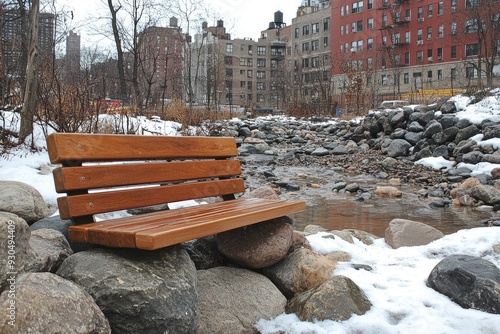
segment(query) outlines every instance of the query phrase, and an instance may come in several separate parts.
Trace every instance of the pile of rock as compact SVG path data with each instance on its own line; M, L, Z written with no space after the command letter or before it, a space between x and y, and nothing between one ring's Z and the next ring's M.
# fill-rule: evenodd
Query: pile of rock
M480 135L483 141L493 138L500 138L500 123L490 120L475 125L466 119L460 119L454 114L456 110L453 102L442 102L434 105L383 111L369 114L360 120L344 121L336 121L324 119L308 119L298 120L280 117L273 117L241 120L221 121L211 125L214 135L235 136L240 144L239 149L242 160L249 161L255 160L257 164L270 166L265 172L272 174L272 170L277 166L302 166L307 168L328 166L329 171L338 168L373 176L378 179L398 179L402 182L420 186L426 191L419 194L425 197L438 197L445 200L442 205L452 204L474 206L486 205L496 212L500 207L500 193L497 189L497 181L500 177L500 169L495 169L491 173L473 174L472 170L462 163L474 165L481 163L500 163L500 150L493 144L480 145L472 137ZM428 157L441 157L449 161L450 169L436 170L414 163L419 160ZM281 184L289 190L299 190L296 184ZM469 187L471 183L476 183L477 188ZM472 177L476 178L472 182L466 180ZM336 186L337 191L345 188Z
M322 320L347 320L354 314L363 314L371 308L371 303L360 288L348 277L331 275L338 261L349 262L349 254L342 252L320 255L312 251L308 245L305 235L325 230L318 226L308 226L304 232L294 231L290 219L285 217L213 236L154 251L103 248L97 247L79 251L71 248L65 237L69 223L54 217L40 220L29 226L25 220L12 213L0 212L0 262L0 333L45 333L49 332L78 333L256 333L255 325L259 319L269 319L285 312L294 313L303 321ZM435 268L429 278L429 285L447 295L461 305L493 313L499 313L500 270L487 261L468 257L451 257ZM394 247L422 245L442 237L440 232L421 223L403 220L393 220L386 231L386 242ZM354 237L367 244L372 243L374 236L358 230L344 230L325 233L324 238L340 238L352 243ZM270 188L255 191L247 196L276 197ZM367 265L353 264L359 269L370 270ZM36 190L32 189L27 194L38 197ZM30 201L43 205L31 198L24 199ZM472 281L474 285L472 290L467 283ZM471 278L466 280L458 279L465 276ZM41 206L32 211L44 210ZM481 296L480 303L475 296Z

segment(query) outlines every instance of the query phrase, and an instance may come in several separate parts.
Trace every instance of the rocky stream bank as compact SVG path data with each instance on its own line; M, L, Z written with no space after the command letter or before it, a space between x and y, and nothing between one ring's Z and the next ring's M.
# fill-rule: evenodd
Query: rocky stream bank
M331 274L339 264L368 272L374 269L366 264L352 262L350 254L342 250L319 254L313 251L307 237L322 231L321 238L371 245L378 237L358 229L329 230L317 225L306 225L302 232L294 228L289 216L152 252L95 247L72 243L68 240L67 229L71 222L49 216L47 206L35 189L23 183L2 181L0 199L0 245L7 245L0 248L0 333L257 333L258 319L270 319L285 313L294 313L303 321L326 320L342 321L369 312L374 303L351 278ZM498 233L496 214L500 201L497 171L474 175L472 169L460 164L500 163L500 152L492 145L480 145L470 137L481 134L482 139L500 137L500 124L489 122L474 124L457 118L450 102L439 105L370 114L361 121L293 120L277 117L225 121L210 125L213 135L236 136L249 192L244 195L262 198L302 198L312 205L319 198L348 197L356 201L368 201L379 198L392 198L423 202L434 207L467 206L486 213L492 233ZM452 254L445 257L428 273L426 284L462 307L500 315L500 268L481 257ZM385 243L394 249L428 244L445 236L438 229L418 221L403 219L391 219L382 237ZM442 157L454 163L448 169L436 170L414 163L424 157ZM499 256L500 244L494 244L487 255Z

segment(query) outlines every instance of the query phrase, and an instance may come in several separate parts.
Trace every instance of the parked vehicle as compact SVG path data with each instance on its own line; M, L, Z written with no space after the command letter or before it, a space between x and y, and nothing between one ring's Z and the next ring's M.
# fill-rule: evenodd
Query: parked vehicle
M383 101L378 108L379 109L393 109L404 106L409 105L409 102L405 100L386 100L388 101Z

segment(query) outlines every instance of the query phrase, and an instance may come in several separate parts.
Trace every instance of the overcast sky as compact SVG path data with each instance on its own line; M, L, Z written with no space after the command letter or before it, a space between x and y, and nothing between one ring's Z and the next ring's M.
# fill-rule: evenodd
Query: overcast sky
M279 10L283 13L283 17L286 25L291 25L291 19L295 17L297 9L301 5L301 0L206 0L210 5L214 14L213 22L208 22L210 26L215 25L217 19L222 19L232 38L251 38L255 39L259 38L261 31L267 29L269 22L274 21L274 13ZM95 14L103 8L102 0L58 0L58 5L74 11L74 22L84 22L90 13ZM84 28L76 30L81 36L82 44L87 45L97 39L88 35ZM171 13L166 13L166 17L170 17Z

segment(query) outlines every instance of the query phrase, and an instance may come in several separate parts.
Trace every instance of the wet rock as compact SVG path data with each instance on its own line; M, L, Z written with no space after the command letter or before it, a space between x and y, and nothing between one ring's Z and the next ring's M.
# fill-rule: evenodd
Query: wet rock
M321 321L325 320L342 321L349 319L354 314L363 315L371 308L371 304L361 289L350 279L344 276L333 276L316 288L306 291L292 299L287 306L287 313L294 313L303 321Z
M293 221L287 216L282 217L236 229L217 234L217 247L220 253L236 263L246 268L257 269L270 266L282 260L286 256L292 245L293 241Z
M48 207L40 193L33 187L25 183L14 181L0 181L0 189L3 189L0 193L0 211L10 212L25 220L29 225L41 219L46 217L49 213Z
M264 276L248 270L228 267L218 267L211 269L198 271L198 283L196 288L199 296L200 322L197 333L201 334L224 333L246 333L251 334L256 333L254 326L259 319L271 319L285 312L286 299L270 280Z
M374 194L381 197L387 197L392 198L401 197L403 193L401 193L403 192L395 187L389 186L379 186L374 190Z
M347 182L338 182L333 185L332 186L332 190L335 191L339 191L343 189L347 186Z
M494 314L500 314L500 269L490 262L481 258L458 254L447 257L437 264L431 272L428 278L428 285L435 290L447 296L462 307L475 309Z
M15 282L15 318L10 325L11 318L6 316L0 317L0 332L6 334L13 333L88 333L99 334L112 333L109 324L103 313L96 304L90 295L79 286L52 273L25 273L18 276ZM5 290L0 296L0 307L4 313L11 305L11 300L8 296L10 290Z
M305 248L300 248L290 254L280 262L263 270L263 274L267 276L288 299L305 291L318 286L327 280L331 275L331 273L335 267L335 263L325 257Z
M346 191L352 193L353 193L357 192L360 188L358 184L356 183L350 183L352 184L348 184L345 188Z
M194 333L198 326L198 297L195 289L196 281L196 272L195 267L188 254L181 246L175 246L153 251L144 251L133 249L108 249L98 248L77 253L66 259L60 267L57 274L82 286L93 298L108 319L113 333L144 333L148 332L163 333Z
M444 234L438 230L428 225L415 221L404 219L393 219L389 224L385 231L385 242L395 249L401 247L425 245L444 236Z

